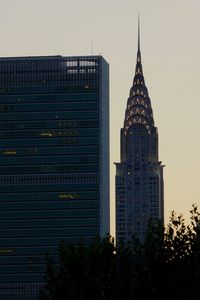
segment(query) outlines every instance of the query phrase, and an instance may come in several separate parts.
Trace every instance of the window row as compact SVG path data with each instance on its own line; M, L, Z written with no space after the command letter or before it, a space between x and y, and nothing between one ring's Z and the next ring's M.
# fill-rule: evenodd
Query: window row
M24 84L20 86L19 82L16 87L16 78L14 74L9 74L7 78L0 73L0 80L1 86L0 91L0 95L13 95L36 94L47 94L70 93L90 93L99 92L99 87L98 83L99 79L97 75L95 78L92 78L91 75L85 76L85 78L73 78L76 79L73 83L68 76L68 81L66 81L66 76L65 76L59 80L55 80L54 83L48 86L45 82L41 81L42 79L35 80L31 80L27 81L27 86Z
M87 209L79 210L73 209L69 210L63 209L58 210L52 209L47 209L47 208L43 210L33 210L21 211L22 210L15 211L1 211L0 214L0 218L2 221L5 220L14 220L33 219L52 218L50 217L58 218L67 219L71 220L72 224L74 221L75 223L77 218L98 218L99 216L99 209ZM7 237L6 235L4 238Z
M4 230L0 229L0 235L3 239L4 237L9 238L14 238L19 237L23 235L23 238L27 238L29 237L31 239L35 237L45 237L60 236L66 236L64 237L73 236L79 236L98 235L98 228L96 227L75 228L71 227L72 228L35 228L23 229L23 232L17 229L8 230ZM3 254L3 250L4 249L0 248L0 255ZM44 264L44 259L43 262Z
M0 210L3 211L8 210L12 211L27 210L44 210L48 208L51 209L76 209L80 210L85 209L98 209L100 205L99 200L94 199L86 200L81 199L78 191L74 192L66 191L65 193L64 191L59 193L57 199L55 199L51 201L40 201L40 197L38 195L38 201L32 202L26 202L25 199L20 202L14 201L16 202L1 203L0 201ZM61 200L63 201L58 201Z
M26 112L40 112L45 111L43 112L54 111L64 111L85 110L93 110L98 109L99 105L100 104L96 101L92 101L88 102L84 101L80 102L57 102L55 98L54 103L33 103L31 102L27 104L27 103L9 104L0 104L0 113L5 113Z
M45 182L50 183L57 182L61 183L66 180L70 182L78 181L78 182L82 180L83 181L90 180L92 179L99 180L99 174L97 173L87 173L83 172L85 173L69 173L49 174L32 174L20 175L14 176L16 175L11 175L3 176L5 175L0 175L0 183L4 183L8 182L17 183L23 182L24 183L36 183Z
M39 218L31 219L23 219L25 220L19 219L11 220L11 217L6 220L0 220L0 228L3 229L16 228L20 230L21 229L22 230L26 228L35 228L46 227L53 228L57 226L58 227L67 227L71 228L71 227L75 228L82 227L80 228L87 227L91 227L95 226L95 227L100 225L100 221L99 217L97 218L92 217L82 218L70 218L61 218L55 217L52 213L50 218L43 218L37 219ZM0 247L5 247L4 241L1 241L4 239L0 239L1 243ZM25 246L22 242L21 246L25 248ZM14 248L18 245L14 244L13 246Z
M1 175L5 175L9 174L12 175L16 174L20 174L45 173L63 173L68 172L66 173L81 172L98 172L99 170L99 164L83 164L71 165L69 164L65 165L61 164L63 165L41 165L35 166L37 165L18 166L12 167L8 166L4 166L0 168L0 173Z
M36 165L46 165L51 164L49 165L64 164L86 164L97 163L101 160L100 159L98 155L68 155L64 156L47 156L19 157L11 156L13 157L9 157L3 158L5 157L0 157L0 168L1 170L1 166L16 166L14 165L20 166L31 165L29 166Z
M33 121L19 122L0 122L0 129L3 130L8 130L12 129L16 130L29 129L33 130L34 129L42 129L47 128L51 129L70 128L78 128L76 127L83 128L97 128L99 127L99 123L98 119L93 119L95 120L57 120L37 121L31 122Z
M40 139L42 138L28 139L0 139L0 147L6 147L8 151L11 150L11 155L15 155L15 151L14 148L17 147L26 147L30 148L43 147L47 147L72 146L82 146L93 145L91 146L99 145L99 137L89 137L85 136L87 137L80 137L56 138L56 137L52 139L50 138L46 138ZM9 151L8 154L9 156Z
M71 72L71 70L64 70L60 72L26 72L22 73L18 72L7 73L0 73L0 80L1 86L11 87L15 85L23 87L26 86L36 85L41 86L47 87L52 85L55 84L59 85L63 85L67 82L71 81L75 81L76 85L78 80L80 82L86 80L88 83L93 84L98 83L99 76L98 72L78 72L80 73Z
M61 137L88 136L86 137L93 136L97 136L99 133L99 129L95 128L83 128L74 129L76 128L72 128L70 129L62 129L56 130L46 129L34 131L30 130L12 131L0 131L0 139L12 139L16 138L20 139L31 138L48 138Z
M0 88L0 95L1 95L0 99L0 103L1 105L15 103L21 104L20 103L31 103L41 103L39 102L45 103L49 103L54 102L52 103L59 102L77 102L94 101L98 101L99 97L99 94L94 92L86 93L51 93L53 92L42 94L44 93L39 93L11 95L2 95L1 90ZM88 89L85 88L87 91Z
M94 188L89 190L84 188L84 189L78 191L78 193L76 189L69 192L65 187L65 189L57 191L45 192L33 192L29 190L29 192L25 193L13 193L10 189L9 193L3 193L0 189L0 194L1 204L5 203L10 206L11 204L16 203L23 203L28 205L29 202L38 204L36 203L40 202L56 201L59 199L68 199L67 203L69 203L66 205L72 205L70 204L74 203L74 199L76 199L76 204L79 198L81 200L79 201L85 200L92 201L99 200L100 196L100 192L99 189L94 190Z
M94 180L87 181L89 182L85 183L65 183L49 184L51 183L36 184L32 183L28 184L23 184L23 181L19 184L9 184L1 185L0 188L2 193L24 193L33 192L31 193L38 192L49 192L54 191L52 192L63 190L73 191L75 190L77 192L83 190L89 191L90 190L98 190L99 188L99 184L98 182L94 182ZM76 193L71 195L71 194L60 193L58 199L60 200L77 199Z
M98 155L100 150L98 146L78 146L80 147L74 146L72 146L68 147L64 146L62 147L37 147L25 148L1 149L0 152L0 156L17 156L15 157L22 156L49 156L47 155L53 156L66 155L75 154L73 155L81 154L85 154L89 155L94 154Z
M76 111L59 111L61 110L54 112L55 111L45 112L23 112L13 113L1 114L1 121L22 121L47 120L61 120L66 119L70 120L77 119L83 120L81 119L97 119L99 116L99 110L92 110L88 111L88 109L84 110L85 111L78 110L78 106Z

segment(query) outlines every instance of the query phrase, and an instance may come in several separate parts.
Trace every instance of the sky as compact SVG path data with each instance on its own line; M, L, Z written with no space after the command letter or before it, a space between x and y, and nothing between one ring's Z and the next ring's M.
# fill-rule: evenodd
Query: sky
M200 6L200 0L150 0L83 0L0 0L0 35L1 39L0 48L0 56L60 55L69 56L99 54L104 56L110 66L110 142L111 220L111 234L114 234L114 205L115 199L114 188L115 162L119 162L120 129L123 125L126 104L133 77L136 60L137 42L137 22L138 12L140 13L141 27L141 45L142 59L145 81L148 88L154 113L154 118L159 134L159 156L164 165L165 201L165 223L169 221L170 212L174 210L188 218L188 213L193 203L200 205L200 96L198 92L200 77L200 20L199 16Z

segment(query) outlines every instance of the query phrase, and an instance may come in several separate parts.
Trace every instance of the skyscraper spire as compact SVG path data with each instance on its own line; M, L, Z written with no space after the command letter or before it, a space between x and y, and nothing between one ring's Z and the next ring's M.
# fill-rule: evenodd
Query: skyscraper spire
M138 43L137 58L137 63L141 63L141 59L140 44L140 17L138 13Z
M123 128L121 128L121 156L120 163L116 163L116 240L117 246L122 239L126 242L130 241L134 234L142 241L144 241L146 234L149 221L151 218L163 220L164 216L163 207L163 166L159 160L158 151L158 134L157 129L154 124L153 111L151 106L151 102L145 82L142 68L140 46L140 19L138 14L138 41L137 58L134 77L132 86L130 90L126 108Z
M140 51L140 16L138 13L138 51Z
M137 57L135 72L135 76L136 75L138 74L143 75L143 71L141 62L141 58L140 43L140 17L138 13L138 42Z

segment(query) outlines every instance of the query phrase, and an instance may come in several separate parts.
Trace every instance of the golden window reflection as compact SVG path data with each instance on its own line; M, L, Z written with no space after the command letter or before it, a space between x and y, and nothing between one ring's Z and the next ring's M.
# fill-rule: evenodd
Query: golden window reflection
M40 132L39 131L39 136L48 137L66 136L76 136L77 134L77 130L73 129L68 129L64 130L57 130L59 131L53 130L48 130Z
M42 136L49 137L53 136L52 135L52 133L50 132L42 132L38 135Z
M78 199L79 197L79 195L74 193L66 193L64 192L59 194L59 199Z
M1 152L3 153L1 154L6 155L16 155L16 150L12 149L8 149Z
M0 255L6 255L13 254L15 252L14 249L15 248L0 248Z

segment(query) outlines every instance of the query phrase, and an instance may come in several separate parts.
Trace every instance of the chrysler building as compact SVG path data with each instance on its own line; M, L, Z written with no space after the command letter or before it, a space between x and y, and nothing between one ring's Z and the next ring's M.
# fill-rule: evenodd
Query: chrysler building
M115 179L116 189L116 240L117 244L122 240L127 243L134 235L140 239L140 241L144 241L148 224L151 218L156 219L164 220L163 178L163 166L158 157L158 133L154 123L153 113L151 103L145 83L141 59L140 42L140 28L138 22L138 45L136 67L132 85L127 103L123 128L121 128L121 152L120 163L116 163L116 175Z

